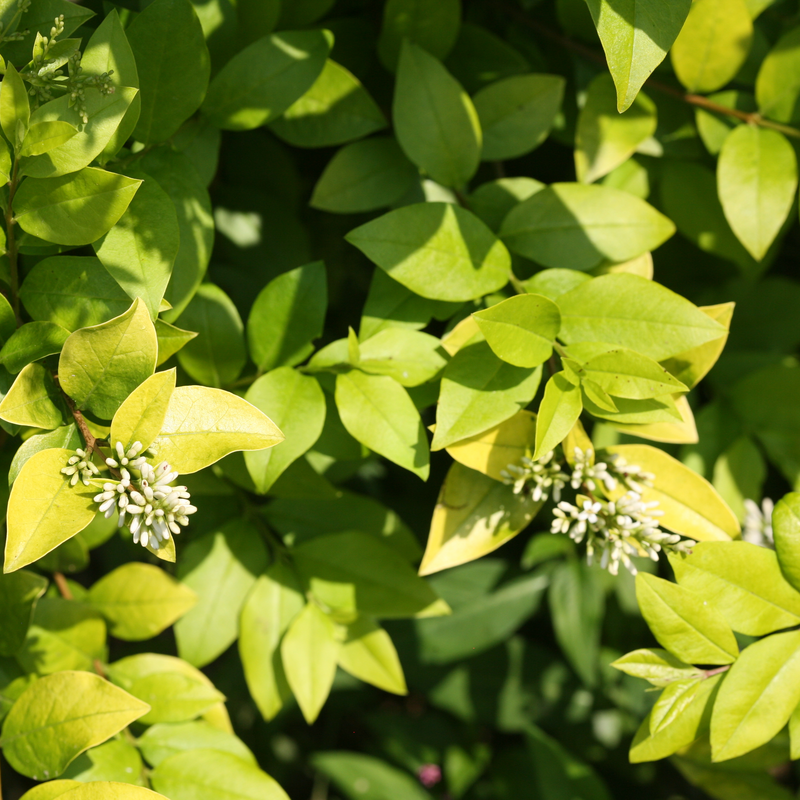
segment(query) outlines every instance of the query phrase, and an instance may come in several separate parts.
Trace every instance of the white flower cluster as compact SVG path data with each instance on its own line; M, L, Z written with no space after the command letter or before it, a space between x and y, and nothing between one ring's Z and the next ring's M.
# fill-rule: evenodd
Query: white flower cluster
M562 470L560 464L554 460L555 451L550 451L538 460L534 461L524 456L521 461L522 466L510 464L501 473L505 483L509 485L513 484L514 492L518 494L525 490L529 483L533 484L531 491L531 498L536 502L547 500L552 492L554 498L557 503L560 499L562 490L566 485L568 477Z
M632 491L641 494L644 487L652 487L655 479L655 474L644 471L639 465L629 464L623 457L618 454L611 454L610 459L612 463L610 468L613 474Z
M774 549L774 541L772 525L772 515L775 503L769 498L764 498L760 508L753 500L745 499L744 503L746 514L743 526L742 540L761 546Z
M591 448L585 451L576 446L574 450L574 459L575 463L570 480L572 488L578 490L583 484L589 492L595 491L597 487L596 481L602 482L608 491L613 491L617 485L617 479L608 471L608 466L605 462L591 463L595 455Z
M91 455L86 451L78 448L73 456L68 459L67 466L60 471L71 478L70 485L75 486L80 479L84 485L88 486L91 479L99 474L99 470L91 459Z
M99 504L99 510L108 518L118 509L120 527L127 525L133 536L133 541L145 547L149 546L156 550L173 534L179 534L182 526L186 526L189 521L188 517L198 509L189 503L190 495L185 486L171 486L180 473L172 471L168 462L162 462L155 468L147 462L145 457L139 455L143 448L138 441L126 452L118 441L115 446L117 458L106 458L106 464L114 469L119 468L120 480L109 480L103 483L103 491L93 499Z
M663 515L663 511L657 509L658 501L644 503L639 492L628 491L616 501L600 501L578 495L579 507L562 500L554 510L554 518L551 529L551 533L567 533L577 544L586 540L587 560L590 565L596 555L600 554L600 567L608 569L611 574L616 575L621 562L633 575L638 571L631 560L632 556L648 556L656 562L661 551L690 552L695 543L691 540L683 540L679 535L667 533L659 528L657 517Z

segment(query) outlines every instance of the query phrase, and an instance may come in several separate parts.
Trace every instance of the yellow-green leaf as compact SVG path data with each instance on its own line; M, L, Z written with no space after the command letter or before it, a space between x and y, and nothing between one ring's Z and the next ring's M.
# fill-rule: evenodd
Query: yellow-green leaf
M420 575L426 575L477 559L493 551L515 536L529 524L541 507L541 503L532 501L528 493L515 494L513 488L455 462L450 468L441 489L434 512L425 553L420 568Z
M148 448L161 431L171 395L175 387L176 369L153 374L133 391L116 412L111 424L111 442L113 447L120 441L126 451L136 442L140 442L143 450Z
M40 364L34 362L25 367L18 375L8 392L0 403L0 418L10 423L49 430L62 426L64 416L59 406L63 402L50 372Z
M214 463L231 452L261 450L273 446L284 440L284 436L273 422L259 410L241 398L223 390L199 386L182 386L173 391L160 435L154 441L151 448L157 458L168 461L174 470L184 474L195 472Z
M361 618L347 627L346 635L339 654L339 666L351 675L386 691L401 695L407 694L407 689L401 664L395 648L388 633L370 618Z
M146 713L149 706L100 677L88 672L64 671L38 679L17 700L4 722L1 741L4 756L15 770L38 781L56 777L82 752L101 743Z
M647 445L620 445L609 448L610 452L618 454L630 464L634 464L655 475L652 487L643 486L642 497L644 502L659 501L658 509L664 512L658 523L663 527L699 541L726 541L740 536L741 530L736 516L709 482L695 472L660 449ZM616 491L621 495L625 490L620 488Z
M37 560L86 527L94 518L97 508L93 500L96 490L79 482L76 486L70 486L70 478L60 472L74 452L59 448L39 451L29 459L22 468L12 488L8 504L4 572L11 572Z

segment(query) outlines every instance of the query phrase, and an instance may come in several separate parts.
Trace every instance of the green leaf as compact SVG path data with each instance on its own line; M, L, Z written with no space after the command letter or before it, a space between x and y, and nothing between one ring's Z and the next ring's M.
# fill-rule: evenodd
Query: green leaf
M25 366L46 356L58 353L71 332L53 322L35 321L26 324L12 334L0 350L0 364L13 374L19 373Z
M796 45L800 39L800 30L793 28L783 35L766 55L758 72L755 88L759 112L769 119L780 122L796 124L800 118L797 102L800 92L800 54Z
M442 320L448 318L460 308L460 304L429 300L414 293L393 279L383 270L378 269L373 271L372 279L366 301L363 308L359 331L359 339L365 342L383 330L389 328L404 328L419 330L427 326L432 318Z
M442 664L472 657L505 641L539 608L550 579L540 573L513 579L490 594L469 592L467 601L454 605L454 611L452 615L414 621L414 626L421 660L425 663ZM487 561L481 561L431 580L435 587L444 593L446 579L458 580L457 576L465 576L465 571L483 566ZM474 587L463 578L468 589Z
M132 299L141 298L153 319L157 317L179 248L180 232L172 200L153 178L138 171L136 177L142 180L142 184L125 212L116 224L93 245L98 258L111 275Z
M680 32L691 6L691 0L675 0L669 3L662 3L657 0L629 0L624 4L613 3L608 0L586 0L605 52L609 68L617 89L617 108L620 113L626 111L634 101L640 89L652 72L662 61Z
M389 0L384 6L381 31L378 41L378 54L383 65L392 72L396 70L403 42L407 40L420 47L438 59L444 59L452 49L458 37L461 19L461 0L441 0L435 4L419 3L414 0Z
M158 435L162 427L172 393L175 387L176 370L172 370L156 373L148 378L129 395L114 415L111 426L110 441L113 447L119 441L126 452L134 443L139 442L142 450L146 450Z
M285 634L281 644L281 654L287 680L296 698L304 717L309 725L315 721L329 694L333 683L341 645L336 639L333 620L313 603L308 603L294 619Z
M727 542L699 543L688 556L683 557L670 554L670 560L678 584L702 596L709 598L735 631L752 636L760 636L800 624L800 596L782 575L775 552L746 542Z
M9 63L6 68L2 83L2 91L0 91L0 126L9 142L15 150L20 147L27 131L30 120L30 107L26 88L23 80L13 65Z
M800 698L800 630L770 636L747 647L725 677L714 705L711 722L711 737L712 757L713 761L725 761L742 755L769 741L786 725Z
M423 789L418 781L406 772L396 768L374 757L359 753L329 751L315 754L312 758L314 768L330 778L338 788L350 798L390 797L394 800L430 800L432 796ZM363 789L366 782L370 795L365 795Z
M493 351L499 358L517 367L528 368L539 366L550 357L554 340L560 330L561 318L558 306L546 297L535 294L525 294L512 297L475 314L475 320Z
M354 677L391 693L402 695L407 694L407 688L400 661L389 634L375 622L368 618L360 618L347 627L346 637L342 643L338 661L339 666Z
M283 32L260 38L233 57L214 78L202 107L202 113L217 127L227 130L247 130L259 127L276 119L309 90L322 72L333 43L331 32L321 30Z
M133 134L138 141L148 144L163 142L170 138L179 128L200 106L206 93L210 71L210 60L201 25L189 0L156 0L136 16L127 29L127 34L136 62L141 92L141 112Z
M0 575L0 612L5 622L0 630L0 656L12 656L19 650L25 639L36 603L47 587L47 579L28 571L20 571L10 574Z
M116 8L104 19L91 36L85 48L81 61L81 66L86 74L97 75L111 72L111 80L115 88L115 95L123 87L139 88L139 78L135 59ZM141 95L137 93L125 114L103 148L103 157L115 156L128 140L133 132L141 112Z
M312 593L344 621L353 621L356 612L380 618L397 618L435 615L446 607L427 584L398 552L370 535L359 532L346 532L319 537L295 547L293 551L294 563Z
M580 389L569 381L563 371L551 376L546 385L543 399L539 407L536 430L536 445L533 458L540 458L551 451L566 438L578 419L583 407Z
M415 535L396 514L371 497L339 489L329 497L316 495L305 497L301 503L290 497L278 497L264 507L264 514L270 525L281 534L288 545L292 546L315 537L345 530L355 530L375 536L394 549L410 562L416 562L421 554L421 549Z
M419 570L421 575L427 575L477 559L493 551L515 536L529 524L541 507L541 502L534 502L528 493L515 493L511 487L458 463L453 463L442 485L433 514L426 550Z
M719 197L727 219L737 237L757 261L763 259L791 210L797 188L797 160L793 148L782 134L775 131L743 124L728 135L720 153L717 173Z
M157 459L169 461L173 469L183 474L197 472L233 452L265 449L283 441L284 436L271 420L249 403L235 395L221 390L199 386L181 386L173 391L160 435L151 446L151 451ZM209 420L213 420L213 428L209 428Z
M657 283L629 274L608 274L582 284L559 298L558 303L562 316L562 325L559 337L568 345L583 342L601 342L620 345L659 361L727 335L727 328L688 301Z
M157 353L157 341L154 327L146 308L137 297L126 312L108 322L74 331L64 344L59 361L59 380L62 387L80 409L87 409L103 419L111 419L130 393L154 373Z
M612 396L633 399L651 399L670 393L685 392L689 389L674 377L663 367L652 359L633 350L625 348L610 350L590 358L576 370L581 380L591 381Z
M96 490L79 484L74 487L69 486L69 478L60 472L74 452L54 448L38 452L25 463L12 487L8 505L4 572L12 572L37 560L86 527L94 517L97 507L93 500Z
M723 675L716 675L705 679L695 678L673 682L665 688L651 711L643 722L632 743L629 755L632 764L664 758L689 745L708 729L712 710Z
M224 291L212 283L203 283L176 322L180 327L197 332L197 336L185 344L178 354L178 362L190 376L199 382L219 388L236 380L247 361L243 324L236 306Z
M297 579L289 567L276 560L266 572L258 578L242 608L240 620L239 652L248 688L253 699L265 720L272 720L281 709L290 694L280 655L281 639L291 623L304 607L305 600Z
M677 658L667 651L656 648L634 650L613 662L611 666L629 675L645 679L654 686L663 687L677 681L683 681L701 677L701 670L686 663Z
M732 631L719 611L700 596L682 587L646 573L639 572L636 577L636 596L642 615L660 644L684 662L692 664L729 664L734 662L740 653Z
M183 723L158 723L148 728L137 740L136 744L149 764L154 767L158 767L160 763L173 755L190 750L212 750L231 753L244 760L255 763L255 758L245 744L233 734L219 730L202 719Z
M147 705L92 673L66 671L39 679L22 694L7 716L2 729L2 744L3 754L13 768L22 774L40 780L57 776L81 753L91 747L101 743L147 712Z
M13 424L46 429L53 429L63 425L62 399L50 372L38 363L33 363L22 369L0 404L0 418Z
M67 141L41 155L29 158L22 162L20 173L38 179L53 178L81 170L97 159L115 135L127 113L138 104L139 96L136 88L121 85L116 81L115 93L105 95L93 90L86 92L86 114L89 121L85 125L75 106L70 106L70 94L65 95L40 106L31 117L32 126L66 122L77 129L77 133Z
M359 347L360 356L358 362L359 369L367 373L389 375L402 385L409 387L418 386L434 379L447 364L447 355L441 346L441 341L435 337L421 332L400 327L388 327L381 330L361 343Z
M638 93L622 116L618 112L615 86L611 75L601 73L592 81L587 90L586 99L578 119L576 135L575 163L578 180L584 183L591 183L611 172L630 158L641 144L655 133L657 122L656 105L644 93Z
M160 703L164 703L163 708L155 705L153 710L157 715L162 709L165 713L178 714L182 707L171 702L174 698L170 696L169 689L159 691L159 680L144 681L145 678L156 676L160 678L174 673L189 680L179 684L173 683L171 677L166 680L187 694L183 697L187 702L182 711L190 716L195 715L199 704L198 697L208 697L216 692L212 683L203 673L180 658L152 653L139 653L108 665L106 670L111 680L129 692L137 685L151 694ZM219 729L231 733L232 729L223 702L218 702L203 714L204 719ZM199 687L205 687L205 691L201 691Z
M187 331L158 319L155 324L158 346L157 366L161 365L183 348L188 342L195 338L198 334L193 331Z
M177 672L166 671L161 673L151 673L134 680L129 690L131 694L150 705L150 710L142 719L143 724L185 722L196 718L225 699L219 691L194 677Z
M74 256L55 256L38 262L27 274L20 290L20 298L28 312L34 320L49 321L71 331L105 322L125 312L130 307L130 298L109 274L98 259Z
M69 778L86 783L92 783L102 781L116 781L118 786L125 784L136 784L142 780L143 763L138 751L133 745L121 740L112 740L89 751L76 759L68 768L64 774Z
M140 563L128 563L106 574L90 588L87 598L88 604L104 616L109 624L110 633L117 638L129 641L140 641L154 637L171 625L196 604L197 598L193 591L153 565Z
M432 450L440 450L454 443L483 432L512 417L533 399L541 380L541 367L527 369L511 365L497 358L486 341L478 341L459 350L445 368L437 410L436 427L432 444Z
M37 604L25 642L17 657L20 664L26 672L45 675L67 670L92 670L96 659L103 661L107 658L106 643L106 626L99 614L80 604L59 598L42 598Z
M472 212L488 225L491 230L496 233L500 228L504 218L519 203L527 199L537 192L545 188L545 184L531 178L523 177L516 178L504 178L484 183L471 193L468 199ZM570 270L562 270L573 275L577 274ZM551 299L556 299L547 295Z
M430 299L454 302L471 300L501 289L508 281L511 266L508 251L483 223L468 211L448 203L423 203L404 207L388 213L350 232L346 239L396 280L417 294Z
M695 0L683 26L671 50L672 65L679 80L689 92L712 92L727 84L739 71L748 56L753 35L753 24L744 0Z
M793 492L784 496L776 505L773 512L772 522L775 547L779 564L782 572L786 579L795 589L800 591L800 554L798 550L798 543L800 539L800 493Z
M6 297L3 294L0 300L0 343L5 344L17 330L17 322L15 313Z
M161 316L168 322L174 322L194 295L202 280L209 262L214 239L214 224L208 192L193 163L183 154L167 148L156 148L139 161L144 171L155 179L172 200L180 232L180 243L164 298L174 307Z
M263 571L267 563L267 552L258 531L244 520L233 520L219 530L197 539L186 548L178 568L178 578L198 595L197 604L175 624L175 631L179 654L194 666L203 666L211 662L234 642L238 634L239 613L259 574Z
M322 335L327 303L327 284L325 267L322 262L313 262L278 276L265 286L256 298L247 321L247 338L251 356L258 369L265 372L280 366L293 366L305 360L313 351L312 341Z
M517 158L535 149L547 138L561 108L565 84L565 80L561 76L537 74L511 76L491 84L480 90L473 98L483 136L481 159L485 161Z
M480 161L482 137L477 113L468 95L437 59L421 48L406 40L402 45L396 83L392 113L396 136L406 155L435 181L445 186L460 187L466 184L476 171Z
M68 141L79 132L77 128L67 122L55 120L47 122L33 122L27 132L19 154L22 157L26 157L40 155Z
M311 448L320 436L325 421L326 407L324 395L317 380L312 376L304 375L289 367L279 367L256 380L245 395L246 400L269 416L282 431L287 438L278 448L245 453L245 464L259 494L266 494L273 484L289 465Z
M426 481L429 473L429 448L423 425L418 412L404 388L393 379L387 376L369 375L357 369L337 375L335 397L338 410L344 427L356 440Z
M572 183L556 183L535 194L512 209L503 223L499 234L511 250L544 266L565 268L587 271L607 260L616 263L628 261L656 248L673 235L675 228L672 222L644 201L628 193L603 186Z
M418 170L405 156L395 139L378 137L352 143L340 148L323 171L314 188L310 202L312 207L325 211L344 214L370 211L389 206L396 202L411 189L418 177Z
M251 762L230 753L200 749L177 754L161 762L151 775L151 781L156 790L165 794L172 800L219 800L224 797L231 800L290 800L277 782Z
M609 451L623 457L628 464L638 465L641 469L654 475L652 487L642 486L641 496L644 502L659 501L658 509L664 513L659 519L659 524L663 527L699 541L727 541L740 536L739 522L731 510L710 483L701 476L662 450L648 445L623 445L610 447ZM624 490L618 486L617 493L622 494Z
M378 106L358 79L347 69L334 61L327 60L321 73L312 86L277 119L270 125L271 129L278 137L295 146L313 148L337 145L361 138L386 127L386 119Z
M601 628L604 614L604 591L597 572L587 565L574 559L569 562L558 565L553 573L548 598L555 636L573 668L587 685L594 686L597 680Z
M60 244L73 246L90 244L104 234L118 222L139 188L141 181L99 169L87 167L75 173L53 178L28 178L21 185L15 197L14 207L15 219L24 231L40 238Z
M8 144L3 138L0 142L0 180L2 180L3 185L9 182L11 176L12 170L11 152Z

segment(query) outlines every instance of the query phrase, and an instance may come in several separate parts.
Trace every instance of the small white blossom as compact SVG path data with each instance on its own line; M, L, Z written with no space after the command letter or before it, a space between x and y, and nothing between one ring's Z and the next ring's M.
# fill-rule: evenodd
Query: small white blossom
M575 465L569 482L573 489L579 489L583 484L591 493L597 489L597 480L603 483L607 491L613 491L617 485L617 481L609 472L606 462L591 463L595 455L591 448L585 451L576 446L574 450Z
M610 471L623 483L631 490L641 494L644 487L652 487L655 479L655 475L645 471L638 465L630 464L623 457L618 454L611 454L609 458L611 462Z
M656 562L661 549L689 553L696 542L681 539L679 535L665 532L659 528L657 517L663 515L663 511L659 510L657 501L643 502L640 493L629 491L616 501L602 501L579 496L579 506L562 500L553 511L552 533L566 533L578 544L586 541L587 562L591 564L599 552L600 565L616 576L621 562L633 575L637 571L630 557L646 554Z
M179 534L182 526L188 525L190 515L196 512L197 508L190 504L190 495L186 486L173 486L172 482L180 475L165 461L154 467L143 457L137 457L143 447L138 441L126 452L120 442L114 446L118 459L106 458L107 465L120 469L120 479L104 482L103 491L93 498L99 505L99 511L109 517L117 510L119 514L119 527L127 526L132 534L134 543L157 550L173 534Z
M774 504L770 498L764 498L760 508L753 500L745 499L744 503L746 514L743 526L743 540L763 547L774 548L774 542L772 524L772 516Z
M525 457L521 459L522 466L510 464L501 472L504 482L514 487L514 492L518 494L523 491L531 484L531 498L536 502L544 502L552 495L555 500L560 501L561 491L566 485L568 477L562 470L560 464L554 460L554 451L551 451L535 461Z
M77 449L74 456L70 457L67 462L67 466L60 471L71 478L70 485L75 486L80 479L83 484L88 486L92 478L98 475L99 471L95 464L91 461L91 455L86 451L82 449Z

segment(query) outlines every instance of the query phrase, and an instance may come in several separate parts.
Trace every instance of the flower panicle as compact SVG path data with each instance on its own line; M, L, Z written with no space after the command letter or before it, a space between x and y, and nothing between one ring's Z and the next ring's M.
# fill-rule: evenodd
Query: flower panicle
M70 478L70 485L74 487L79 480L86 486L90 485L90 481L99 475L99 470L92 460L91 452L83 449L77 449L74 455L69 458L67 462L67 466L60 471Z
M190 494L186 486L172 485L179 475L165 460L153 467L142 454L141 442L136 442L126 450L120 442L116 442L113 449L115 456L106 458L106 465L119 470L120 480L108 480L102 484L103 491L94 497L100 512L109 518L116 510L119 514L119 528L126 527L130 530L134 542L156 550L173 535L178 534L189 522L189 517L198 510L190 502Z

